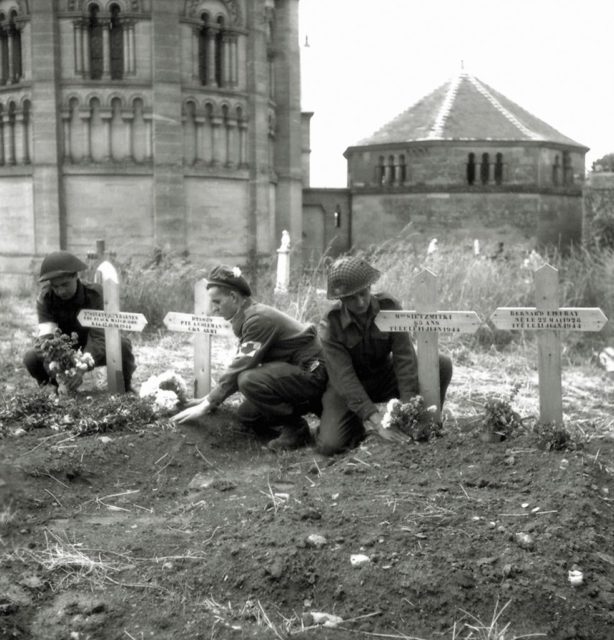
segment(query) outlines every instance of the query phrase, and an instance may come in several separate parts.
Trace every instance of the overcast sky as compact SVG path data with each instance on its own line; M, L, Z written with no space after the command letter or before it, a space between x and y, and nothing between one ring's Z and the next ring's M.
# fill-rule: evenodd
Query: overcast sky
M459 72L463 60L464 69L572 139L591 148L587 156L587 170L593 160L614 150L614 0L300 0L300 19L302 110L315 112L311 122L311 187L346 187L346 162L342 155L345 149L373 132Z

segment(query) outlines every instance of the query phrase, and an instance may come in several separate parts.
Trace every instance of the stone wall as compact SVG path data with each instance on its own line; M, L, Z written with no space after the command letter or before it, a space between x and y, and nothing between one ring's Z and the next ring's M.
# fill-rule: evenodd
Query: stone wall
M476 237L482 245L496 242L531 244L538 247L543 241L558 245L560 239L564 245L571 236L580 236L578 209L581 203L579 198L535 193L531 194L481 193L476 195L465 193L408 193L402 194L354 194L352 201L352 242L354 246L364 247L405 235L414 237L418 243L428 243L431 238L436 237L442 242L449 243L459 241L471 244ZM561 233L561 239L556 234L558 229Z

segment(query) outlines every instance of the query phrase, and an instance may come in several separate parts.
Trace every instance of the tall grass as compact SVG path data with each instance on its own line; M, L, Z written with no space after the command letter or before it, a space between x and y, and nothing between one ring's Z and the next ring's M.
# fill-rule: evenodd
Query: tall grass
M194 283L206 276L206 271L199 265L192 264L186 257L158 254L151 260L142 262L136 261L120 264L119 268L121 281L121 307L132 312L143 313L147 319L149 330L163 327L163 317L170 311L190 313L194 311Z
M541 262L527 262L527 252L522 249L508 251L502 258L494 259L476 256L462 247L445 248L427 257L425 247L417 250L414 243L399 239L372 248L360 254L383 273L374 290L386 290L400 300L406 309L414 308L416 276L427 267L437 276L439 306L440 310L474 310L484 322L476 337L468 340L474 344L501 346L519 338L532 340L532 331L525 334L496 331L488 319L495 309L502 306L535 306L534 268ZM193 308L193 284L207 273L184 258L163 257L147 265L123 265L122 270L122 308L143 313L152 327L160 327L164 316L168 310L190 312ZM607 317L614 317L614 252L610 250L591 251L577 249L566 255L553 253L540 258L559 270L560 292L559 306L586 307L601 307ZM274 295L274 266L255 275L251 282L259 300L271 304L304 321L317 322L330 306L325 295L328 261L324 259L314 268L301 272L293 271L289 293L282 295ZM602 343L614 334L613 323L609 322L599 334L573 334L574 345Z

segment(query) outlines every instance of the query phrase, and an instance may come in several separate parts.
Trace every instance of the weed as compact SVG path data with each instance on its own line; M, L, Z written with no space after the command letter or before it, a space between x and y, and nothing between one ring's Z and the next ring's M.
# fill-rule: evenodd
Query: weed
M489 398L486 402L484 408L484 414L481 425L482 432L487 440L504 440L519 432L522 426L522 421L519 414L512 407L512 403L517 395L520 388L520 383L515 383L513 386L508 398Z
M70 397L63 400L50 396L46 388L25 391L17 394L4 403L4 407L0 407L0 436L8 434L8 424L15 423L27 431L36 428L49 428L56 431L66 431L79 436L138 428L148 425L166 426L166 421L159 419L149 401L130 395L108 395L81 397Z
M533 433L536 437L538 446L542 449L549 451L574 451L582 448L590 441L590 436L578 426L572 425L568 426L552 422L548 423L538 423L533 426Z

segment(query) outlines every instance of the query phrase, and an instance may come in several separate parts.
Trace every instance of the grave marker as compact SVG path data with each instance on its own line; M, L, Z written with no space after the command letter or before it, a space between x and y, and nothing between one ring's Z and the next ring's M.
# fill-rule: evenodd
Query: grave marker
M537 331L538 351L538 372L540 403L540 422L563 424L561 373L561 355L560 332L566 330L589 332L598 331L606 324L607 318L600 308L560 308L558 271L550 265L546 264L535 271L534 275L536 288L536 306L523 308L501 307L496 309L490 318L496 328L508 330L522 330Z
M168 312L163 321L165 326L171 331L190 333L195 333L194 344L194 397L199 398L208 394L211 389L211 336L224 334L228 333L228 323L221 317L208 315L210 311L210 303L206 287L208 282L204 279L197 282L194 287L195 313L191 314L174 312Z
M116 270L110 262L106 261L99 265L96 274L96 282L100 281L103 288L104 310L81 309L77 317L81 325L85 327L104 329L108 388L111 393L125 393L125 388L122 366L121 339L120 330L141 332L147 323L146 317L139 313L120 312L119 291L119 279Z
M432 271L425 269L416 278L416 311L398 310L380 311L375 320L376 326L382 331L394 332L411 331L416 338L418 362L418 374L421 394L427 407L433 405L437 406L436 419L439 419L441 407L440 395L439 360L438 337L439 333L475 333L481 324L479 316L473 311L438 311L437 277Z

